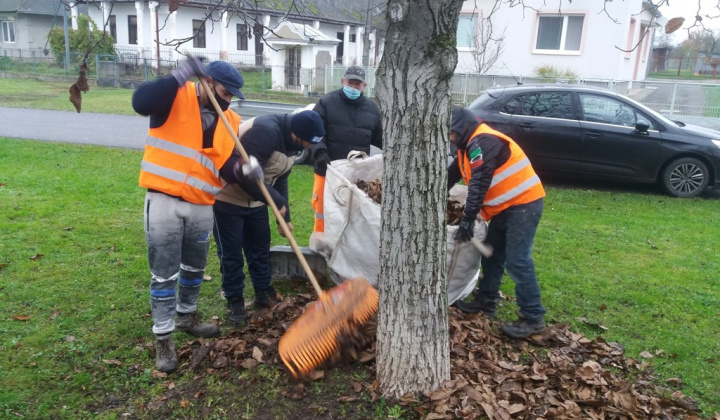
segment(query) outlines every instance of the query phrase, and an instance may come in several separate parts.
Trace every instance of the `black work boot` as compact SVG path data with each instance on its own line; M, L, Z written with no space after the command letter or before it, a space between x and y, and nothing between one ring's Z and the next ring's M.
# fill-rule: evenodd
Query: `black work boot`
M227 311L226 318L229 323L236 324L240 324L246 322L246 316L244 304L245 304L244 299L241 297L227 301Z
M473 314L480 312L482 312L489 318L495 318L497 311L495 304L487 304L476 298L474 302L456 301L452 306L457 308L464 313Z
M513 338L526 338L532 335L538 334L542 332L546 329L546 325L542 319L537 321L531 322L521 315L520 314L518 320L513 322L504 324L501 329L505 334Z
M178 312L177 315L176 329L186 332L194 336L207 338L217 336L220 331L219 327L215 325L207 323L202 323L197 312L189 313L185 314Z
M256 293L254 304L256 308L270 308L274 306L281 301L278 298L277 294L273 287L271 287L265 292Z
M175 371L178 366L178 360L171 334L165 334L167 335L157 337L155 351L156 349L156 369L162 372L169 373Z

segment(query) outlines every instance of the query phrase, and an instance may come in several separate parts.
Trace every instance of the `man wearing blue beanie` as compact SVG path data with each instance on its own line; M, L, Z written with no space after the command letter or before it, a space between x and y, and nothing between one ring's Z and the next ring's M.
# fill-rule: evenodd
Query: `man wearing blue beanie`
M133 93L132 104L135 111L149 117L149 127L140 174L139 185L147 190L143 209L145 236L148 247L148 260L151 272L150 299L153 321L152 331L156 334L156 370L170 372L179 367L171 333L177 329L196 336L209 337L219 334L219 328L214 324L202 322L196 309L206 263L213 223L212 207L224 181L237 183L239 178L244 179L244 172L253 173L252 162L241 164L237 152L233 153L235 142L223 123L218 124L218 115L210 99L212 94L218 102L226 118L237 127L241 120L240 116L228 108L232 96L243 97L239 89L243 86L242 75L228 62L213 62L204 67L198 59L191 57L181 63L170 75L142 85ZM194 77L203 78L208 86L207 92L203 85L191 81Z
M279 301L271 284L270 253L271 234L266 200L255 180L245 179L236 184L227 183L219 194L213 207L215 218L214 233L222 275L222 289L227 300L227 321L232 324L241 324L246 320L244 294L244 257L246 258L255 296L254 302L255 308L270 308ZM240 141L248 154L255 158L263 170L265 186L282 214L289 229L293 229L289 209L288 180L296 153L319 143L325 135L323 123L318 113L311 111L303 111L295 114L274 114L259 116L242 123L239 128ZM286 236L286 232L278 225L280 235Z

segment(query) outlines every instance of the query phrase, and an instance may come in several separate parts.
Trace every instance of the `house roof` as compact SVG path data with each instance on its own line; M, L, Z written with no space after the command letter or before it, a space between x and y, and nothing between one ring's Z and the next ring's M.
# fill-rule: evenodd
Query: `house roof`
M302 42L314 44L337 45L341 40L326 35L317 29L309 25L294 22L284 21L267 36L268 42L278 42L285 41L295 43Z
M0 0L0 12L7 13L29 14L46 15L54 16L58 10L58 5L62 2L59 0Z

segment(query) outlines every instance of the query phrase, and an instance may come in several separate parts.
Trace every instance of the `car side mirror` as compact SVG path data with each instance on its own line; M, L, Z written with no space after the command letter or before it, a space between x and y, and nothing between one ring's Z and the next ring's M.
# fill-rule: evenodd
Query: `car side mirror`
M649 122L645 120L639 119L636 123L635 127L638 132L642 133L647 134L650 126Z

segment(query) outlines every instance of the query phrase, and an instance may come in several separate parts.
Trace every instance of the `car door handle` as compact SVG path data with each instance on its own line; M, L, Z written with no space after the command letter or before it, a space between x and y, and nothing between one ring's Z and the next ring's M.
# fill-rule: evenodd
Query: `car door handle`
M531 129L533 128L533 124L528 122L526 122L518 124L518 128L519 127L523 129Z
M586 131L585 135L588 137L593 138L598 138L602 136L603 135L601 132L595 131Z

